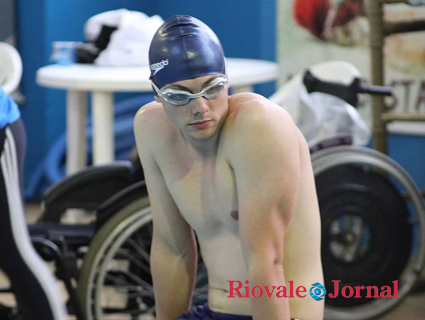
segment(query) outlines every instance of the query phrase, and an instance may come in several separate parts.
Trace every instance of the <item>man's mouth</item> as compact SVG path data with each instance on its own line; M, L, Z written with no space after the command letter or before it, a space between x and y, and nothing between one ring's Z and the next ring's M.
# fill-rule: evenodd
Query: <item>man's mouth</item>
M212 121L213 120L201 120L203 121L198 121L191 123L190 122L190 126L200 129L207 127Z
M191 125L198 125L206 123L211 121L213 120L201 120L203 121L199 121L195 122L189 124Z

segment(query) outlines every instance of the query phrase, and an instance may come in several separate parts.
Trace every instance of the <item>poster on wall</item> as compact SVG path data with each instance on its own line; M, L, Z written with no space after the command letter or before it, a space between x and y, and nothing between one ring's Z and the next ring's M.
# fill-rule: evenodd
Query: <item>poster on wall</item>
M279 2L279 45L280 85L294 75L317 63L333 60L341 60L349 62L357 67L365 79L370 79L370 60L368 6L368 0L287 0ZM393 86L396 97L388 102L389 106L396 111L411 112L425 112L425 31L388 36L385 41L385 84ZM384 5L385 21L400 21L416 19L425 19L425 7L414 7L403 4ZM371 125L371 114L368 100L364 98L360 112L365 121Z

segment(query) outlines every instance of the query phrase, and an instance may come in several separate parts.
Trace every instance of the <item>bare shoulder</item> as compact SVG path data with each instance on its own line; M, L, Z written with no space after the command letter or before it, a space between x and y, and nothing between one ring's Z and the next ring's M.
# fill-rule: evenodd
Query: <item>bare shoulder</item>
M157 127L159 123L163 122L164 116L165 118L165 113L163 109L161 104L155 101L153 101L141 107L136 114L134 121L134 126L135 134L144 133L148 134Z
M154 101L140 108L136 114L134 121L134 132L136 140L144 143L145 144L154 145L160 142L164 142L163 140L159 141L159 139L168 139L166 138L172 135L173 127L171 123L168 119L162 106L160 103Z
M228 118L226 122L226 128L231 136L249 136L259 134L262 132L272 136L276 134L282 138L287 138L298 136L298 129L289 113L283 108L260 95L252 93L243 93L235 95L230 98Z

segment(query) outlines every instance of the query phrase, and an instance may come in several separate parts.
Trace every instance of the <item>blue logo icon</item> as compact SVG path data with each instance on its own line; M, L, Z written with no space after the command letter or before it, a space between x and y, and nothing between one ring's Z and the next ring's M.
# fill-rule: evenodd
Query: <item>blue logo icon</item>
M323 300L324 297L326 293L326 290L324 286L317 282L311 285L313 286L310 288L309 292L313 299L314 299L317 301Z

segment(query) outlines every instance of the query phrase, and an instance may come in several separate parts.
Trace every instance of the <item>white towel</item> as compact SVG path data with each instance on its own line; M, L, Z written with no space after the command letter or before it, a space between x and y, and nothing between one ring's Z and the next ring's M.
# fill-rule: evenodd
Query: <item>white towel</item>
M85 33L87 41L93 41L98 37L103 25L105 25L118 28L111 35L110 41L106 49L102 51L95 61L95 64L106 66L123 66L148 65L148 50L153 37L157 29L161 26L164 21L161 17L157 15L149 17L144 13L125 9L119 9L102 13L92 17L85 23Z

